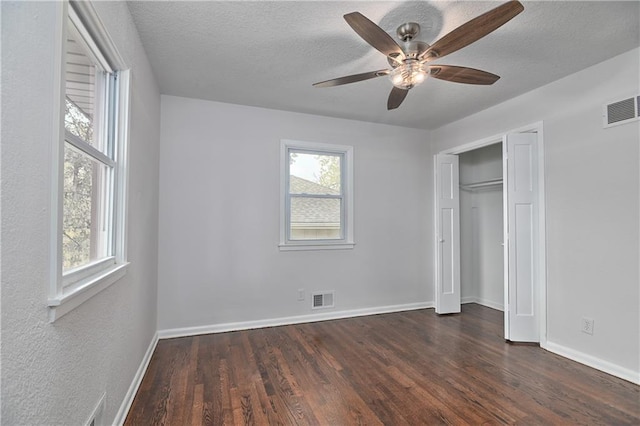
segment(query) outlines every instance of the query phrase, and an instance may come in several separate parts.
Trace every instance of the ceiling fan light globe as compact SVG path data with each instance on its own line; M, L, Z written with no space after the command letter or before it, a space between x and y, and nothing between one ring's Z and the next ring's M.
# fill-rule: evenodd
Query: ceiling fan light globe
M390 80L395 87L407 90L412 88L424 82L429 73L429 71L423 65L416 61L414 62L406 62L402 65L395 68L389 73Z
M419 72L419 73L414 74L413 80L415 85L422 83L426 78L426 76L427 74L423 72Z
M402 73L394 73L389 76L391 81L394 86L401 88L402 85L404 80L401 74Z

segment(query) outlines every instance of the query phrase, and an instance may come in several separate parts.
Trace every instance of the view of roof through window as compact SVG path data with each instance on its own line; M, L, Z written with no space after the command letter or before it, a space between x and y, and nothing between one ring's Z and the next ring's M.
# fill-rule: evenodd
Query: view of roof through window
M341 218L342 214L341 185L341 156L337 155L315 154L300 152L291 152L289 157L290 163L290 170L289 191L292 196L291 200L290 225L290 238L294 240L309 239L338 239L342 238Z

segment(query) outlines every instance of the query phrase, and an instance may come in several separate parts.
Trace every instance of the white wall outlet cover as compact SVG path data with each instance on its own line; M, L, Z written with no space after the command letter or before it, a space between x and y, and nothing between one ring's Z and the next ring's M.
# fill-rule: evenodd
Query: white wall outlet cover
M593 335L594 331L594 320L590 318L583 317L581 323L581 331L586 334Z

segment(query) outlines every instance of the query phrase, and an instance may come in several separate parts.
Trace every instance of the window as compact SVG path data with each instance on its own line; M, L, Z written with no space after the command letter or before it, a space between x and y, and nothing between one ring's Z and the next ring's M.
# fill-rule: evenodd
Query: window
M63 238L62 242L63 272L68 272L113 255L112 243L113 229L112 225L114 174L115 165L112 133L114 129L113 117L108 113L114 106L113 87L116 81L116 73L102 65L80 34L72 20L68 18L68 27L65 76L65 110L64 123L65 127L63 188Z
M55 182L53 208L54 213L53 277L49 302L52 321L80 304L124 275L126 264L124 249L124 210L126 169L125 165L128 103L128 72L118 70L114 65L122 64L118 55L104 53L116 51L112 46L99 46L89 34L105 34L92 7L63 4L65 23L61 36L60 64L61 74L61 105L57 121L60 135L54 157ZM109 37L99 37L104 42Z
M353 147L345 146L283 140L281 144L281 237L280 246L281 250L343 249L353 247Z

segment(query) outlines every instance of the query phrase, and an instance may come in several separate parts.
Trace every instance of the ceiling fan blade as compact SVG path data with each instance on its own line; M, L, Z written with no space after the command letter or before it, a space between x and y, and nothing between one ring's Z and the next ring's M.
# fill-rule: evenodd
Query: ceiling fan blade
M476 69L464 67L444 65L434 65L429 67L430 69L430 76L439 79L459 83L482 85L490 85L496 82L500 77L494 74L484 71Z
M391 36L382 29L359 12L353 12L343 16L345 20L360 37L364 39L367 43L387 56L399 62L406 57L404 52Z
M524 9L522 4L516 0L512 0L485 13L471 20L450 32L438 40L428 49L420 55L419 59L431 60L448 55L480 39L498 28L523 11Z
M404 100L408 94L409 90L401 89L394 86L391 91L388 100L387 105L387 109L390 110L398 108Z
M389 74L389 70L385 69L381 70L375 71L352 75L342 77L320 82L312 84L315 87L330 87L347 84L370 79L382 76Z

